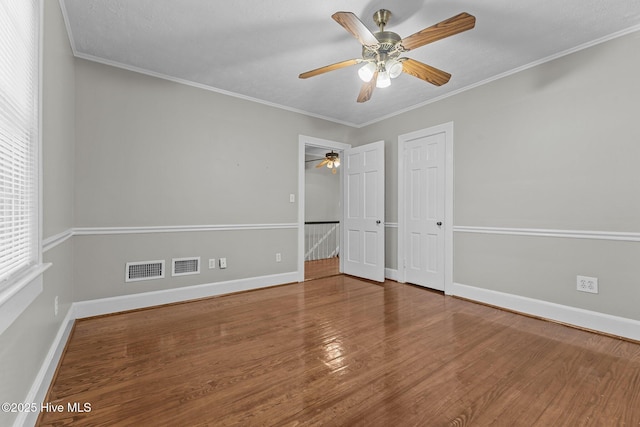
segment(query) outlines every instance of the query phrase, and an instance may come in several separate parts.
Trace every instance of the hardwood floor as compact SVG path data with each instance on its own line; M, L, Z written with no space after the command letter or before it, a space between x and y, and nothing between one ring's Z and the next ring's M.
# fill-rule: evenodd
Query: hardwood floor
M339 257L333 257L331 258L304 262L305 280L310 280L322 278L336 275L340 274L339 269Z
M640 345L479 305L409 285L387 282L380 285L341 275L318 280L86 320L77 321L47 401L53 404L90 403L91 412L42 413L38 425L165 426L233 425L492 426L634 426L640 425Z

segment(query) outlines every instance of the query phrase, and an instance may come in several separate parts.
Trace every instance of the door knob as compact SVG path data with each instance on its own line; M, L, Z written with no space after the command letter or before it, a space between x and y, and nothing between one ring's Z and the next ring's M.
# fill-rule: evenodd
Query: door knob
M439 226L442 226L442 221L441 223L440 221L436 223L438 227Z
M382 222L380 220L376 220L376 224L380 224Z

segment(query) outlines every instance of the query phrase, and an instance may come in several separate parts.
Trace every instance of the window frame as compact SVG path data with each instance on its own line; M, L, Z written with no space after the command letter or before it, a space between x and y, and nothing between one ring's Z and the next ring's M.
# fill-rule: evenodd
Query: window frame
M34 210L36 217L33 225L36 229L31 243L34 253L34 264L23 270L14 277L10 277L7 283L3 284L0 290L0 335L4 332L29 306L43 291L43 274L52 264L43 262L42 239L43 217L42 194L42 142L43 138L42 131L43 56L44 5L42 0L34 0L36 22L34 26L37 33L35 39L36 60L35 97L35 107L37 134L35 141L30 142L34 144L35 154L34 169L35 205Z

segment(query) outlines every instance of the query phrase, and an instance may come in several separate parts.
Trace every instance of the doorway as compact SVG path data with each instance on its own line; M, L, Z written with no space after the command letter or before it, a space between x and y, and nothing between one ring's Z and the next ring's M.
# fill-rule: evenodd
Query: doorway
M341 257L331 257L326 260L319 258L332 254L335 250L335 246L342 247L341 236L339 225L342 221L342 215L341 202L343 198L342 191L342 174L340 168L333 178L337 178L337 187L333 187L329 190L339 193L332 195L337 199L338 207L337 212L331 207L326 207L322 211L325 217L307 217L306 207L312 209L319 206L313 201L307 200L307 181L306 174L307 154L323 156L327 152L334 150L342 157L343 150L352 147L348 144L301 135L299 139L298 213L298 281L302 282L309 279L322 277L337 274L343 271ZM309 229L320 236L319 243L307 244ZM314 270L308 271L305 279L306 265ZM306 222L325 223L329 222L329 224L305 224ZM318 258L311 264L305 259ZM324 197L330 196L329 192L325 192ZM318 179L317 184L321 183L323 179ZM329 219L328 215L335 218Z
M339 272L381 282L385 280L384 267L384 140L362 145L352 148L350 145L301 135L299 139L299 178L298 192L299 196L298 215L298 281L304 281L304 249L305 187L305 154L307 146L318 147L339 151L344 154L339 172L341 184L342 215L340 223L345 225L340 231L340 250L344 255L339 258Z
M453 122L398 136L398 270L399 282L406 282L447 292L453 282Z
M305 281L337 275L341 272L339 266L342 205L341 174L338 173L339 167L337 162L327 161L327 153L336 153L338 162L342 159L342 153L337 151L319 147L305 146L305 208L304 229L305 239L304 250Z

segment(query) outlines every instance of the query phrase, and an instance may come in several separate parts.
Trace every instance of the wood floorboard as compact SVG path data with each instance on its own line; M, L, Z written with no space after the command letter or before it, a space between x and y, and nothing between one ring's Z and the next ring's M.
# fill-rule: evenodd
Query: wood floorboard
M305 280L312 280L325 277L334 276L339 274L339 257L333 257L331 258L304 262Z
M46 401L53 404L90 403L91 412L41 412L39 426L206 426L256 425L478 426L640 426L640 345L464 301L421 288L389 281L379 284L339 275L301 283L77 321Z

